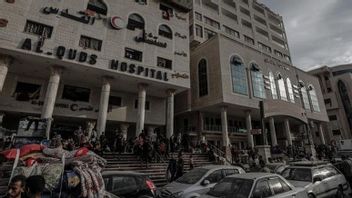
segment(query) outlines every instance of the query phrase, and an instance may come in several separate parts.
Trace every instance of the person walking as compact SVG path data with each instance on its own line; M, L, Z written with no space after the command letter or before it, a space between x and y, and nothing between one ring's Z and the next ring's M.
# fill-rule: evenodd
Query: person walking
M191 171L194 167L194 163L193 154L190 154L189 163L190 169Z
M175 179L177 179L183 175L184 171L184 161L182 157L182 154L179 154L176 166L176 175Z
M177 162L175 158L174 160L174 156L175 155L171 154L171 157L169 161L167 169L167 174L166 172L169 183L170 182L171 182L175 180L177 167Z

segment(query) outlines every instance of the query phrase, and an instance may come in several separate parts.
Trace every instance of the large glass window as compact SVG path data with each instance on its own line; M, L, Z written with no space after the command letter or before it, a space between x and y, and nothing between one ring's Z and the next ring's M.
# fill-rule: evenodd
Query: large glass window
M306 88L302 82L300 84L301 89L300 87L301 97L303 101L303 105L306 110L311 110L308 96Z
M160 25L159 28L159 32L158 30L159 35L167 38L172 39L173 36L172 31L167 25Z
M135 28L139 29L143 29L145 28L145 24L144 20L140 15L136 14L131 14L128 19L128 22L127 29L134 30L135 30Z
M99 14L106 15L107 13L107 7L105 3L101 0L89 0L88 4L87 9L95 12Z
M293 103L295 103L294 95L293 90L293 88L291 82L289 78L287 78L286 81L288 92L289 96L289 100Z
M235 56L231 59L231 74L232 78L233 92L245 95L249 94L248 93L248 87L246 70L245 66L243 62L239 57Z
M287 96L285 84L284 80L281 75L282 74L278 74L278 82L279 92L281 100L288 101Z
M266 97L265 94L264 84L263 75L258 65L254 63L252 63L251 66L251 76L252 80L253 92L254 97L260 98L264 98Z
M276 84L274 76L272 72L269 72L270 86L273 100L274 99L278 99L277 91L276 86Z
M318 112L320 112L320 108L318 99L316 93L316 92L313 86L309 86L309 92L308 92L310 97L313 109L313 111Z
M347 94L349 93L346 86L344 82L340 80L339 82L338 80L338 87L340 95L344 108L346 115L347 116L350 128L352 128L352 107L349 95Z
M199 90L199 94L200 98L202 96L208 95L208 87L207 70L207 63L205 59L201 59L198 65L198 74Z
M79 87L67 85L64 85L63 93L62 95L62 99L70 100L72 101L76 101L89 102L90 96L90 89L86 88Z

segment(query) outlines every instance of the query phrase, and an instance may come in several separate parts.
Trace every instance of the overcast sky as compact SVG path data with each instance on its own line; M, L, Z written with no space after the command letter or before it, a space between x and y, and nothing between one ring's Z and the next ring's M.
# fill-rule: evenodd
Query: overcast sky
M291 54L293 63L296 66L305 70L309 70L321 65L336 66L334 65L352 63L352 0L258 0L275 12L283 16Z

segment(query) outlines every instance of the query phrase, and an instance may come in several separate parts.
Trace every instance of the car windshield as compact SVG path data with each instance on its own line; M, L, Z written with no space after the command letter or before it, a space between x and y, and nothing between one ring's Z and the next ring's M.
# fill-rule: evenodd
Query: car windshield
M226 178L224 179L213 187L207 194L216 197L220 197L239 198L248 198L250 192L253 184L253 180L247 179L233 178L229 177L231 178Z
M307 168L286 168L282 173L282 175L285 179L290 180L299 181L312 182L312 176L311 169Z
M190 184L194 184L202 178L208 170L209 169L200 168L196 168L194 169L183 175L183 176L176 180L176 182L181 183Z

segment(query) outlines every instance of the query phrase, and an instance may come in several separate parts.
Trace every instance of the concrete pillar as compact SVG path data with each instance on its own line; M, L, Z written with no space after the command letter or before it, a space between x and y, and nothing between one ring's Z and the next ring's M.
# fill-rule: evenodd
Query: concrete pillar
M277 140L275 125L275 122L273 117L271 117L269 118L270 126L270 130L271 138L272 146L274 146L278 145Z
M120 127L122 135L125 140L127 140L127 136L128 132L129 124L121 124Z
M250 148L254 148L254 142L253 135L251 133L252 129L251 116L250 111L246 111L245 114L246 112L246 125L247 131L248 145Z
M51 72L47 88L43 106L42 108L41 117L43 119L47 119L47 120L46 136L48 140L50 138L50 134L52 117L55 105L58 89L63 68L55 66L51 68Z
M167 91L167 120L166 137L169 138L174 134L174 98L175 90L171 89L170 89L168 90Z
M284 120L285 131L288 144L288 145L292 145L292 140L289 121L287 118Z
M0 54L0 92L2 92L2 91L6 77L8 72L8 68L12 60L11 56L5 55Z
M110 87L110 82L111 78L109 77L103 77L103 80L102 85L100 98L99 109L97 124L97 132L98 138L104 132L105 132L107 117L108 108L110 92L111 86Z
M222 136L223 142L222 140L223 146L227 146L226 147L230 145L228 134L228 124L227 111L227 107L223 106L225 107L221 107L221 115L222 131Z
M138 137L138 136L142 131L144 129L145 117L145 112L146 94L146 89L148 85L142 83L138 85L139 92L138 95L138 112L137 117L136 132L135 136Z
M322 142L320 143L325 145L326 144L323 128L323 124L321 123L322 122L318 123L318 128L321 141Z

